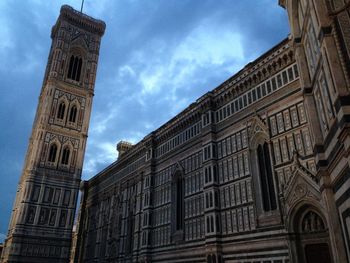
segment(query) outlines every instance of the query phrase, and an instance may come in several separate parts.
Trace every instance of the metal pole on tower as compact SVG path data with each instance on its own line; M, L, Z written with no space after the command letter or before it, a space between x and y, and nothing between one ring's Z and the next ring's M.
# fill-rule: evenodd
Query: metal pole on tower
M82 14L83 10L84 0L82 0L81 9L80 13L81 12Z

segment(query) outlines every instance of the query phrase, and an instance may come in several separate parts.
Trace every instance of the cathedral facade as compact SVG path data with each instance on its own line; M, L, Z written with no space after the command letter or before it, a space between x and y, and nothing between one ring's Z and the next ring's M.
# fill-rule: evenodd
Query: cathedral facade
M81 199L74 239L71 233L84 152L100 42L105 26L103 22L84 15L64 5L52 33L53 44L28 152L2 257L2 262L67 262L69 255L71 262L131 262L284 263L344 263L350 261L350 32L350 2L345 0L280 0L279 4L287 11L292 34L213 90L205 94L176 116L134 145L127 142L118 142L119 159L90 179L80 183Z
M288 13L291 29L291 35L213 90L205 94L175 117L134 145L124 142L118 143L119 156L117 160L90 180L82 184L82 195L73 258L74 262L187 262L278 263L349 262L350 192L350 144L349 123L350 119L349 76L350 35L349 2L341 0L286 0L279 3Z

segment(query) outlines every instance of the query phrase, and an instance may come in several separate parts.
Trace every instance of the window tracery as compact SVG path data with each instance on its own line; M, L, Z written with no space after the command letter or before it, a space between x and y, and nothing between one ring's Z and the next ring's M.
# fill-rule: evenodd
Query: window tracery
M182 178L179 174L176 178L176 230L180 230L183 229L183 188Z
M65 102L61 101L58 108L57 114L57 118L63 120L65 113L65 111L66 107Z
M82 66L82 58L77 55L71 55L67 77L69 79L73 79L71 80L78 81L79 83L80 79L81 72Z
M259 170L261 186L263 202L263 207L264 211L268 211L275 210L277 207L276 199L273 180L270 157L268 146L266 142L263 144L259 144L257 149L257 153Z
M61 160L61 164L66 165L68 165L69 161L70 154L70 150L69 147L66 146L63 150Z
M69 118L69 122L75 123L76 121L77 112L77 108L76 105L73 105L70 110Z
M56 160L57 150L57 146L55 143L50 146L50 147L48 159L49 162L55 162Z

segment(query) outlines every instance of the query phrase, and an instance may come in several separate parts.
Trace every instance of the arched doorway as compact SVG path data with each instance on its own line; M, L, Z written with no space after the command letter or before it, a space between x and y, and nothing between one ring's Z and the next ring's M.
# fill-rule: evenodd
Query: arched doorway
M297 258L297 262L304 263L333 263L330 248L330 244L329 235L327 227L326 222L319 212L315 209L311 207L304 207L304 209L300 209L294 218L294 229L296 236L295 242L296 246Z

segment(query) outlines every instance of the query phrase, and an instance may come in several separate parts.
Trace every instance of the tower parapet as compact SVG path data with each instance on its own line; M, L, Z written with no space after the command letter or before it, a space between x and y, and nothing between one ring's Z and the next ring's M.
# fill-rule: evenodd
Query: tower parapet
M51 37L54 37L56 35L56 31L59 27L59 23L65 20L66 21L72 25L76 26L80 28L88 31L92 33L96 34L100 36L103 36L106 26L105 22L101 20L92 17L78 11L74 9L68 5L64 5L61 7L60 14L59 19L58 19L56 24L53 26L52 31Z
M117 144L116 148L118 152L118 158L119 158L129 150L133 147L133 146L134 145L129 142L125 141L121 141Z

